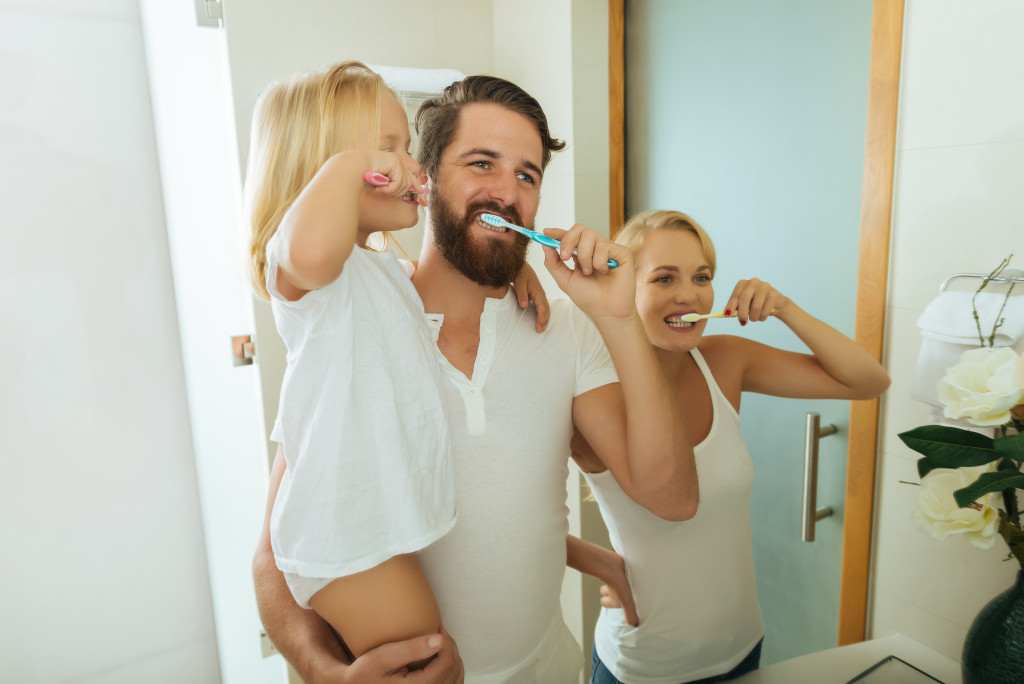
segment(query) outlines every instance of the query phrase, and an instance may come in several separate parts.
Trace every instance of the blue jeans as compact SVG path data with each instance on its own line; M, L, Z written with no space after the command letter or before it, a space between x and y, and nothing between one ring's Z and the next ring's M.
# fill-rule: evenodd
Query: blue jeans
M763 638L737 666L727 673L689 682L685 684L712 684L730 680L757 669L759 665ZM594 648L592 652L592 676L589 684L621 684L602 662Z

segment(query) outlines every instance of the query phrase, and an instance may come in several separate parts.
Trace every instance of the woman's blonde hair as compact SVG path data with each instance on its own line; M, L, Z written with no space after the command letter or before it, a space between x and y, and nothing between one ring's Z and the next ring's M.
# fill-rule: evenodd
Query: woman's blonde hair
M266 247L288 209L325 162L333 155L349 149L376 148L379 143L382 92L390 92L381 77L360 62L346 61L316 72L294 76L272 85L260 95L254 111L244 194L246 214L250 223L251 237L249 246L250 282L256 293L264 299L270 299L266 287Z
M635 255L640 251L647 235L659 230L672 230L689 231L696 235L701 243L705 257L711 270L711 274L713 278L716 270L716 255L712 240L703 228L690 216L682 212L671 210L648 210L639 213L630 218L616 236L614 242L626 246Z

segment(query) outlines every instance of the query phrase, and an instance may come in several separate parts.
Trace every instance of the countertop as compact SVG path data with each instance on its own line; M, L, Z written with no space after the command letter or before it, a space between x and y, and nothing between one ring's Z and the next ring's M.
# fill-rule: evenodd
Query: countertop
M893 655L946 684L962 684L960 664L905 636L897 634L859 643L818 652L770 665L733 680L737 684L844 684L888 656Z

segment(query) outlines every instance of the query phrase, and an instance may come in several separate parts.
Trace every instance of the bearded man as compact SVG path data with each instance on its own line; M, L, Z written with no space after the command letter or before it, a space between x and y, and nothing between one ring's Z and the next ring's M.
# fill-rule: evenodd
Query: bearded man
M664 519L687 519L697 508L697 477L683 417L660 371L635 309L633 260L629 251L579 224L568 231L549 229L544 233L562 241L561 252L545 247L545 265L568 298L553 298L547 330L536 334L533 309L520 309L508 285L524 264L527 240L519 234L482 223L479 215L491 212L519 225L533 227L545 167L564 143L551 137L541 105L518 86L499 78L472 75L423 105L416 117L421 163L431 182L429 228L413 280L440 351L454 462L458 520L451 532L417 555L440 607L445 632L376 648L350 663L326 622L296 605L274 563L266 529L253 564L261 616L272 641L309 682L462 682L576 682L582 664L581 651L562 620L559 597L566 560L567 507L565 501L570 439L574 424L630 496ZM269 492L271 506L284 468L279 449ZM437 655L424 669L407 673L403 665ZM619 261L619 268L608 269L607 259ZM574 258L575 270L563 263Z

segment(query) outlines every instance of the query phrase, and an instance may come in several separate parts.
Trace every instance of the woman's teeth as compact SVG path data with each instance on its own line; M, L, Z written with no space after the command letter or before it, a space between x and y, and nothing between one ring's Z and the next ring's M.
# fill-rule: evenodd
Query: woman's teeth
M671 316L664 319L667 324L671 327L682 328L688 327L692 327L695 323L683 321L681 316Z
M483 221L479 214L476 219L477 223L487 229L496 232L507 232L507 228L503 226L494 226Z

